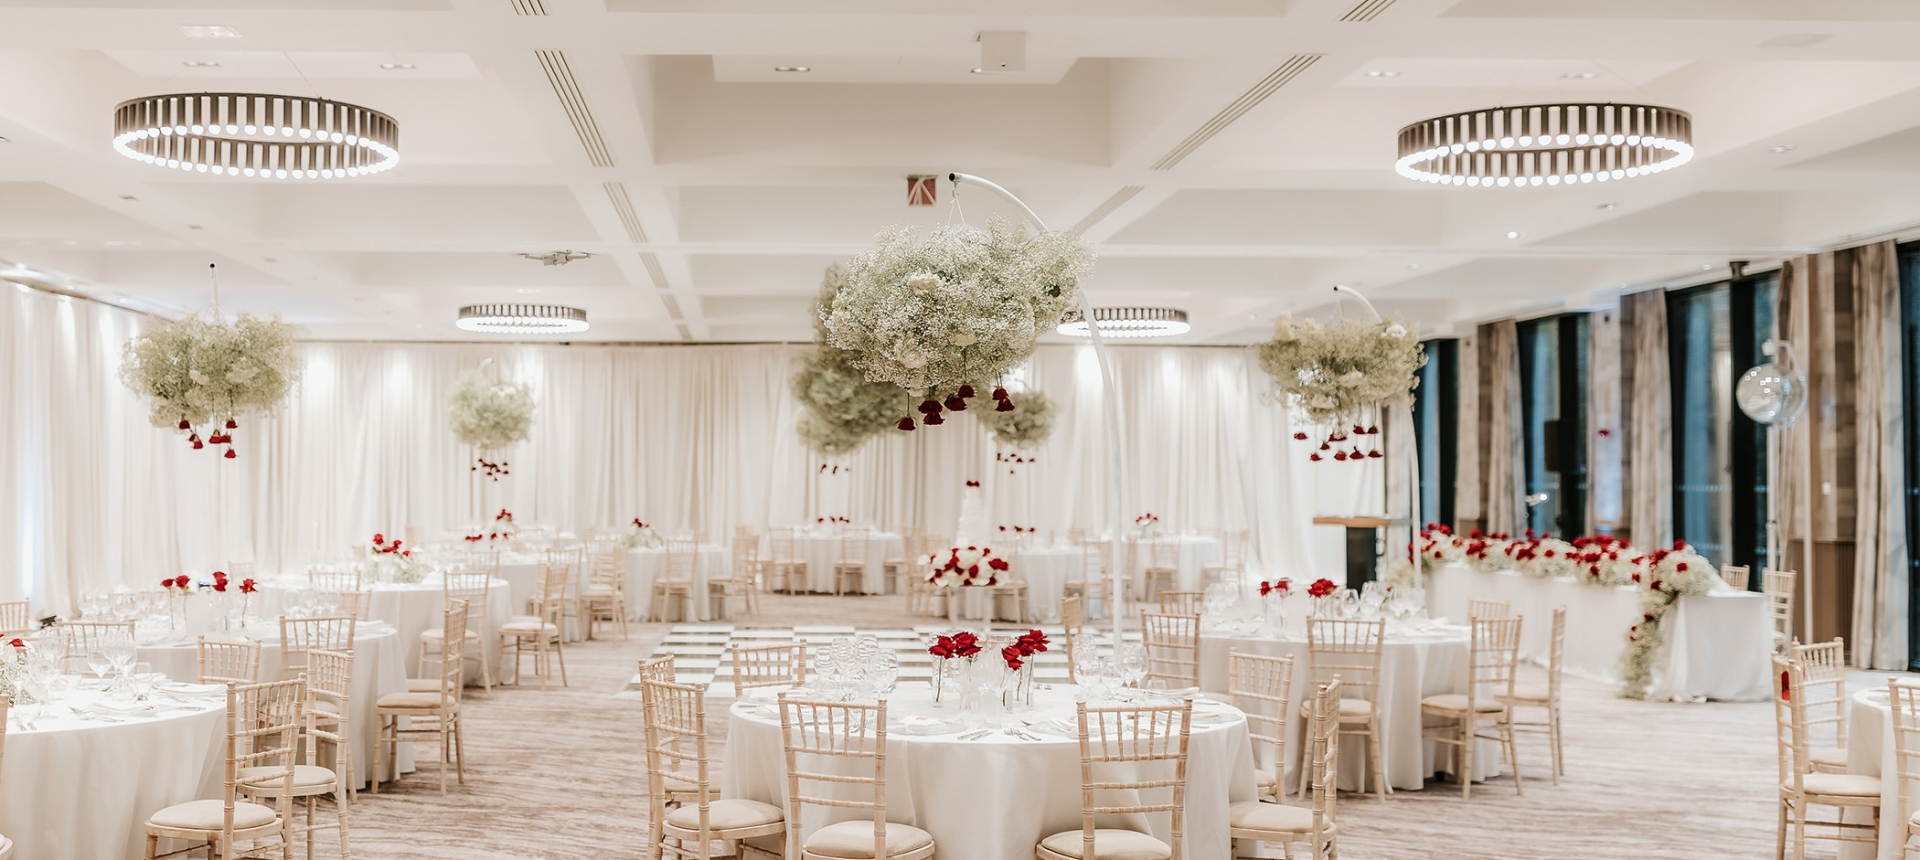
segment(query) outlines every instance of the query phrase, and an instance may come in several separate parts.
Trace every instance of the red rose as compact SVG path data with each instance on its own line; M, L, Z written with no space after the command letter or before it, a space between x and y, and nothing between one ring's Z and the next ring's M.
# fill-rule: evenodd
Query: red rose
M1260 596L1267 596L1272 592L1272 587L1270 583L1263 581L1259 585L1259 592Z
M173 587L173 580L170 576L169 578L163 578L162 583L163 588L169 588Z
M1338 588L1330 579L1322 578L1317 580L1309 586L1308 593L1314 597L1324 597L1334 592Z
M227 583L223 580L218 580L213 585L213 590L220 593L225 593L227 589Z
M1297 432L1293 435L1293 439L1303 441L1308 439L1308 435L1303 432Z
M1024 656L1016 645L1010 645L1003 648L1001 653L1009 669L1017 670L1022 667Z
M384 543L384 535L381 533L376 533L373 537L373 543L377 545Z
M242 580L239 586L239 590L245 594L249 594L253 593L257 590L255 580L250 578Z
M175 579L175 583L178 588L184 589L188 587L191 582L190 578L182 574Z
M1688 565L1684 562L1680 562L1682 563L1677 563L1676 568L1677 572L1686 572L1688 569Z

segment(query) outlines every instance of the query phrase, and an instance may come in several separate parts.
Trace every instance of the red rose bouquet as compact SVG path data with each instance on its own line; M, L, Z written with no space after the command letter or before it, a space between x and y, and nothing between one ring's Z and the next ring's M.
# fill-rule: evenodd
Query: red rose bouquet
M1322 578L1313 582L1308 588L1308 595L1317 598L1329 596L1338 590L1338 586L1329 579Z
M1282 578L1273 582L1264 581L1260 582L1258 587L1260 596L1264 597L1275 594L1284 596L1290 593L1291 584L1290 579Z

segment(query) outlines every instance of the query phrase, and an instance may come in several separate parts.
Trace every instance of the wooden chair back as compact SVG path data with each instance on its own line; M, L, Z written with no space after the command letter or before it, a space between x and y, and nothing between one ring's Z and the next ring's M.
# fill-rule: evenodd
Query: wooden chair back
M643 707L649 792L654 821L665 821L669 797L676 796L686 805L697 805L700 831L711 831L710 805L719 795L710 775L703 688L654 678L643 679ZM692 783L692 790L685 787L667 788L670 783Z
M1349 698L1373 700L1378 687L1384 642L1384 621L1319 618L1310 618L1307 626L1309 661L1312 682L1318 685L1337 680L1342 682L1343 695Z
M1074 666L1074 658L1076 642L1084 632L1085 620L1081 596L1063 596L1061 603L1061 618L1065 643L1064 648L1070 683L1077 684Z
M759 553L759 541L755 538L736 534L731 544L732 554L732 573L734 578L749 582L758 571Z
M1327 831L1332 828L1337 798L1338 748L1337 742L1340 718L1341 681L1335 680L1318 686L1314 699L1313 716L1308 729L1306 766L1310 768L1311 792L1310 807L1311 813L1310 844L1315 860L1331 860L1332 852L1322 854L1322 846L1327 843Z
M1470 619L1486 618L1491 619L1509 618L1512 614L1510 601L1493 599L1470 598L1468 602L1468 614Z
M1795 661L1776 654L1770 657L1776 727L1776 743L1780 785L1791 787L1796 794L1804 792L1804 777L1812 771L1810 744L1806 738L1804 705L1800 702L1800 672Z
M870 809L874 827L874 845L870 858L885 860L890 856L886 849L887 815L887 782L886 777L887 701L882 699L872 704L830 702L801 699L782 693L779 703L787 779L788 858L800 857L802 811L809 805L835 809Z
M684 537L673 537L666 540L666 567L665 576L668 580L678 582L691 582L695 576L698 554L698 543L692 539Z
M459 701L463 687L463 666L467 644L469 606L463 601L454 601L446 607L443 617L443 654L440 663L440 683L439 688L440 706L444 711Z
M290 834L295 767L297 763L305 699L305 682L297 677L289 680L247 685L228 684L222 801L223 813L221 832L230 838L234 831L240 772L252 768L273 768L282 772L279 790L275 791L282 839ZM266 799L263 795L275 786L272 781L261 779L259 770L248 776L248 786L255 802Z
M1898 806L1894 812L1904 820L1913 814L1911 787L1914 781L1920 778L1920 681L1893 676L1888 683L1895 755L1898 772Z
M1751 576L1751 565L1741 565L1723 564L1721 568L1722 579L1729 585L1737 590L1744 591L1749 590L1749 584Z
M33 627L28 600L0 601L0 636L13 637L31 632Z
M1833 740L1830 746L1843 750L1847 745L1847 704L1845 647L1843 638L1837 637L1829 642L1791 646L1790 659L1797 664L1800 674L1800 685L1792 692L1805 714L1805 726L1811 744L1826 744L1824 738L1815 736L1831 733Z
M536 579L534 592L530 599L532 614L538 617L545 623L558 626L563 623L563 616L566 604L570 578L570 568L564 564L542 564Z
M840 539L838 562L845 565L865 565L869 558L869 549L871 541L871 530L866 528L848 528L842 535Z
M309 762L323 762L320 743L324 741L331 749L332 762L326 766L340 776L340 786L351 786L352 736L350 726L352 713L351 697L354 656L352 652L316 650L307 653L305 720L306 747L305 760Z
M1142 611L1141 615L1142 639L1146 648L1148 661L1147 680L1163 679L1169 687L1198 686L1199 646L1199 615L1154 613Z
M362 572L358 566L342 569L329 566L309 567L308 574L309 583L314 590L332 592L358 592L362 587Z
M1273 788L1276 798L1283 793L1288 710L1294 664L1293 656L1276 657L1230 651L1230 692L1234 705L1245 713L1255 753L1256 767L1268 771L1273 779Z
M1500 618L1477 618L1472 619L1468 689L1469 713L1478 713L1474 709L1474 700L1512 701L1519 645L1523 621L1522 617Z
M224 638L211 638L202 634L197 641L197 681L202 684L219 683L254 684L259 682L259 667L262 649L259 642L244 637Z
M643 699L647 693L643 682L650 680L668 682L676 682L677 678L675 662L677 657L673 651L666 651L649 658L638 661L638 675L643 684L642 689Z
M1096 819L1100 816L1166 814L1171 818L1170 836L1171 860L1183 857L1185 796L1192 701L1183 699L1174 704L1092 707L1079 701L1076 712L1081 769L1083 857L1098 857L1095 848ZM1164 802L1149 801L1149 793L1159 795L1163 789L1170 797ZM1097 799L1101 794L1112 798L1104 804Z
M1793 621L1797 572L1763 569L1762 576L1762 590L1767 602L1774 625L1776 647L1783 650L1793 639Z
M83 664L88 654L105 646L110 638L123 637L130 642L135 640L135 622L77 620L60 622L59 626L64 640L66 658L71 665L76 660Z
M1201 615L1204 607L1205 591L1161 591L1159 595L1160 612L1166 614L1191 615Z
M280 642L281 678L293 678L307 666L306 657L311 650L352 651L357 621L353 616L329 616L306 618L289 618L282 615L279 619Z
M474 619L483 620L488 616L488 602L492 576L485 571L462 569L446 572L443 578L443 589L444 605L449 606L458 601L465 601L470 616L469 627L474 627Z
M800 561L796 546L795 528L791 527L773 527L769 533L769 545L771 561L777 564L794 564Z
M732 679L737 697L744 690L768 687L798 687L806 682L806 642L796 641L791 643L751 646L731 645Z
M1552 616L1548 671L1548 681L1549 701L1556 703L1560 701L1566 637L1567 606L1563 604L1555 607Z

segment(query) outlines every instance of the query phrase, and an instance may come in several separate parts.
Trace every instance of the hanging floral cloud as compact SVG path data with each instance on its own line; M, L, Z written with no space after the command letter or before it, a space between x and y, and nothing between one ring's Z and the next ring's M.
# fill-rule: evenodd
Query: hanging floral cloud
M1067 308L1077 305L1080 282L1091 273L1094 256L1090 247L1074 233L1033 233L995 217L984 230L964 225L941 227L924 236L916 227L894 227L878 233L875 246L854 258L846 274L846 286L836 293L823 318L830 346L853 352L852 361L871 381L891 383L919 393L997 378L1032 356L1038 337L1054 328Z
M528 438L533 421L534 402L530 388L527 384L489 378L478 372L468 372L459 376L448 402L448 416L455 435L461 442L474 446L484 452L494 452Z
M996 389L994 400L1011 408L981 409L975 416L988 430L997 443L1021 450L1031 450L1038 447L1050 437L1054 427L1055 402L1039 390L1008 394L1002 389Z
M892 383L872 382L851 362L851 353L826 345L825 311L845 283L845 270L836 264L826 270L814 317L816 344L790 382L790 389L804 409L795 429L809 449L829 458L850 454L876 435L890 429L913 409L914 395Z
M293 348L299 330L276 317L265 319L243 313L230 323L215 313L158 323L128 341L123 350L121 376L125 385L151 402L149 418L153 426L189 431L192 448L204 448L198 426L213 424L204 443L229 445L225 457L235 458L230 430L238 428L238 417L272 414L299 376L301 366Z
M1366 411L1403 403L1418 383L1416 373L1427 361L1415 327L1394 318L1375 323L1342 323L1329 327L1310 319L1296 323L1285 314L1276 322L1274 339L1256 347L1260 365L1273 379L1275 385L1310 422L1341 432L1350 425L1364 424Z

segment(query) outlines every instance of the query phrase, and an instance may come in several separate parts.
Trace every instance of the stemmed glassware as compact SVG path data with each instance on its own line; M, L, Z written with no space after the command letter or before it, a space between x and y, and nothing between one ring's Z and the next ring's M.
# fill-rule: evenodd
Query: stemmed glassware
M104 688L106 675L112 667L112 662L107 653L105 642L97 642L88 650L85 657L88 668L95 676Z
M1119 680L1129 688L1137 688L1148 673L1148 656L1144 645L1136 643L1123 643L1116 647L1116 659L1119 670Z

